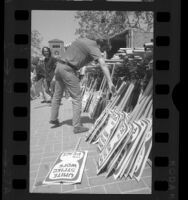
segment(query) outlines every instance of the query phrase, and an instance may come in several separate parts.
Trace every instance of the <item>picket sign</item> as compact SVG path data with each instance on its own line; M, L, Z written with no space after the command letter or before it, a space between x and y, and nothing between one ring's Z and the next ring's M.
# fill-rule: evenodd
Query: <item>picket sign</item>
M84 112L86 111L89 105L89 103L91 100L93 96L93 93L96 87L97 83L97 79L95 79L93 86L92 84L90 90L88 91L88 95L86 101L86 102L83 108L82 108Z
M99 94L99 97L104 89L105 83L106 83L106 79L107 78L103 77L99 90L97 92L98 96ZM92 105L93 104L95 103L95 99L93 99L93 101L91 102L90 109ZM93 112L90 110L89 108L89 112Z
M131 83L127 90L123 98L118 106L113 110L115 111L111 113L108 121L106 125L102 131L99 136L99 138L97 142L99 142L98 147L100 151L101 151L105 144L109 141L110 137L114 134L114 132L122 119L125 117L122 111L124 108L131 93L134 88L134 85L132 84Z
M116 109L112 110L109 115L109 116L103 124L101 122L100 131L96 136L95 134L95 140L93 140L90 142L97 143L98 141L98 139L102 133L108 131L108 136L112 135L111 134L110 132L116 127L119 122L120 118L120 115L117 115L116 113L122 111L120 110L124 108L122 107L126 104L127 100L129 97L134 87L134 84L131 83L128 88L123 98L120 103L116 108ZM116 110L116 112L114 111Z
M153 105L153 101L151 97L150 98L150 99L146 107L145 111L143 111L143 113L141 117L141 119L144 118L152 118L152 112L150 116L150 112L151 110Z
M143 103L141 107L140 105L140 108L136 116L135 115L135 120L137 120L141 118L142 117L146 117L144 116L143 115L143 114L145 110L146 109L149 102L152 98L150 94L149 97L148 95Z
M111 135L112 136L107 139L109 140L101 140L106 142L104 146L100 147L102 151L99 155L97 174L98 174L105 168L109 168L107 169L108 171L107 176L112 173L113 170L114 172L114 168L118 167L119 168L125 158L128 164L126 165L124 164L128 171L123 172L127 172L127 175L134 163L138 150L137 151L133 148L138 144L139 140L140 142L139 138L141 137L144 130L146 131L143 127L139 129L139 124L140 123L129 120L128 116L130 116L127 114L126 124L130 127L130 122L134 127L136 122L137 132L137 136L139 132L139 136L136 141L136 142L132 148L131 148L129 143L125 142L123 146L121 143L121 139L117 136L119 135L119 129L117 128L121 128L121 122L113 131ZM136 119L142 118L147 116L144 115L143 117L141 116L143 108L148 111L151 109L147 109L149 104L151 107L151 96L144 96L141 100L140 104L139 105L135 111L135 116L132 117ZM142 124L147 123L147 127L149 127L149 123L151 126L151 122L148 121L148 123L145 122L148 120L142 120ZM115 140L115 137L117 142L118 141L120 141L119 142L116 147L112 145ZM108 131L103 131L103 135L108 136ZM139 148L137 149L140 149L144 139L143 138L141 143L139 143ZM145 93L143 94L147 95L150 90L147 89ZM122 102L124 102L123 100L118 106L122 107ZM134 135L135 135L133 130L129 132ZM121 161L121 162L118 166L117 163ZM119 174L118 174L118 176L121 175L121 178L123 174ZM133 153L136 151L135 155ZM128 157L126 158L127 153ZM122 158L123 156L123 159L119 159ZM124 173L122 172L124 171L119 171L121 172ZM139 118L138 116L139 113ZM124 150L127 149L126 151Z
M108 124L106 126L101 132L99 136L97 141L96 142L98 143L98 147L99 151L103 151L102 150L104 147L106 143L108 143L109 140L112 136L116 130L117 127L122 119L124 119L124 114L117 111L118 110L113 110L115 111L110 115L109 121L108 119Z
M102 119L100 124L96 128L93 133L93 137L91 138L90 143L94 144L98 143L98 140L101 132L103 132L103 130L107 125L109 122L110 117L113 115L114 115L114 110L110 110L107 116Z
M137 151L136 153L131 155L131 156L129 157L133 159L128 159L127 163L129 163L129 164L125 170L124 168L124 177L127 177L134 163L135 158L136 160L136 155L137 155L141 147L140 146L142 145L143 141L142 139L142 143L139 143L141 144L137 147ZM144 113L140 118L141 119L149 117L151 118L152 108L152 100L150 97L150 101L147 105L147 101L146 104L145 102L146 108ZM145 157L145 161L144 165L148 159L147 154L148 156L151 149L151 143L149 147L147 150L148 150L146 155ZM117 166L117 164L118 163L114 164L116 166L113 166L113 164L112 165L110 168L108 173L107 174L108 177L109 175L112 171L113 170L114 172L114 167L118 167ZM118 160L119 159L117 159L113 161L117 162ZM120 156L120 152L119 152L117 156ZM137 115L138 117L136 118L139 118L139 116ZM140 175L142 173L141 171ZM143 105L142 103L141 105ZM143 102L144 104L144 101ZM132 174L131 175L132 177ZM138 179L139 181L139 178Z
M124 108L131 93L134 88L134 85L132 84L131 83L128 89L121 102L110 116L108 121L106 125L102 131L99 136L98 143L99 141L98 147L101 152L102 149L109 140L111 136L114 132L117 126L119 125L120 121L124 116L121 112Z
M114 75L117 62L118 61L114 62L107 62L109 61L105 62L107 65L112 65L111 79L113 83L113 81ZM109 88L107 91L106 98L109 99L110 92Z
M109 117L112 112L113 114L113 109L114 109L117 102L118 102L122 95L125 90L127 90L128 86L128 84L122 83L121 87L119 88L117 96L116 96L112 102L108 105L107 104L107 108L104 111L96 121L97 124L94 124L93 129L91 129L92 133L92 137L91 138L93 139L90 139L90 143L95 141L99 133L100 133L99 130L102 130L103 126L104 127L106 122L107 122ZM98 134L95 133L98 132ZM92 138L93 137L95 138Z
M93 99L92 102L91 101L88 111L89 109L89 114L90 118L93 118L93 116L95 112L96 108L102 97L103 93L106 83L106 78L104 77L101 84L99 91L95 92L97 93L95 94Z
M117 129L116 133L112 139L110 141L105 147L99 155L98 164L97 174L101 172L101 171L116 154L119 147L120 148L122 144L126 145L129 140L132 132L133 126L132 124L128 125L127 124L123 119Z
M152 118L153 109L153 105L151 103L150 109L148 113L147 118Z
M112 102L111 100L98 118L97 118L94 124L86 136L85 142L86 141L91 141L93 136L94 136L101 124L103 124L104 121L108 118L110 111L111 110L112 110L115 105L120 97L126 85L126 84L127 83L123 82L117 92L117 95L116 96L112 98Z
M147 160L149 155L149 153L151 149L150 146L151 148L152 142L152 125L149 131L147 131L145 139L140 149L139 150L137 155L136 158L135 162L129 174L129 175L132 179L134 174L139 168L139 171L141 171L140 169L145 166Z
M106 107L99 116L90 130L87 134L85 140L90 143L97 144L99 151L99 158L97 164L97 174L107 171L106 177L107 177L113 174L115 179L125 177L125 178L129 177L134 178L139 181L150 152L152 145L152 108L153 75L144 90L140 91L139 84L140 84L139 80L134 82L128 83L123 82L118 90L117 95L110 100ZM106 100L109 93L105 89L105 84L103 79L99 91L88 98L87 109L91 118L93 118L102 99L104 100L106 94ZM114 67L111 74L114 75ZM140 52L140 49L133 52Z
M93 116L97 106L100 101L101 97L102 96L101 91L98 91L94 93L93 96L92 101L91 101L89 106L88 113L90 118L93 119Z
M127 153L127 149L128 147L127 143L121 143L115 151L115 152L114 156L110 159L108 166L106 166L106 170L107 172L105 177L107 178L108 177L113 174L118 165L118 164L121 160L123 156Z
M86 89L86 84L85 86L81 86L81 96L83 97L85 93Z
M84 110L87 102L87 98L88 99L90 94L90 90L93 84L94 80L95 79L92 79L90 84L88 88L86 89L85 90L84 95L83 93L82 104L82 110Z
M150 99L147 105L146 104L146 109L144 110L142 115L141 118L141 119L144 118L151 118L147 115L149 115L149 112L151 108L153 103L152 98L150 98Z
M129 137L126 143L123 144L123 148L121 150L121 159L118 159L118 163L116 165L114 169L115 169L114 173L115 173L119 172L117 171L120 170L120 167L125 159L129 151L128 151L130 148L131 140L133 140L133 138L135 139L135 137L133 137L135 134L136 137L139 133L141 129L141 125L139 123L141 122L133 122L128 125L132 127L129 132ZM122 155L123 150L124 152Z
M126 179L127 177L128 176L131 169L134 165L135 160L138 153L144 141L146 135L150 126L150 125L146 128L148 129L144 131L141 136L135 148L131 149L133 150L131 154L130 159L129 157L127 162L125 159L123 166L125 167L123 168L122 169L121 173L119 177L120 178L122 178L124 176Z
M119 144L119 152L116 153L115 159L111 158L113 159L111 163L109 163L109 166L107 170L108 171L106 175L106 177L110 176L116 169L119 163L122 159L123 156L127 156L126 155L128 151L128 146L125 142L125 144L120 146ZM138 146L138 151L137 155L135 152L134 158L135 156L136 158L135 164L133 161L132 165L129 164L128 172L129 171L131 170L130 174L128 175L132 178L134 172L136 168L138 161L139 157L138 159L140 153L139 150L140 149ZM148 145L146 143L147 155L143 158L145 159L145 163L143 162L144 166L146 162L148 158L149 157L145 157L150 154L149 153L151 149L147 148ZM150 129L151 129L152 126L151 119L149 119L150 123ZM150 130L150 131L146 131L147 135L148 134L152 131ZM145 145L147 139L145 139L144 144ZM127 177L128 173L123 176ZM148 138L148 136L145 137ZM140 147L143 148L143 147L144 146ZM142 150L141 148L140 152ZM140 145L142 144L141 142ZM133 153L131 156L132 157Z
M137 165L135 169L134 176L137 181L139 181L141 177L143 171L146 163L148 159L150 151L151 151L152 143L152 131L150 131L150 133L149 131L145 142L140 151L140 154L138 156L138 160Z
M83 173L88 151L79 151L77 150L81 139L81 136L75 148L74 151L66 152L62 152L58 157L52 166L52 167L49 172L45 178L43 182L43 184L52 185L62 184L67 185L71 184L80 183L82 178Z
M153 91L153 77L152 75L144 91L143 92L142 96L140 98L139 102L142 102L143 98L149 95L150 92Z
M138 101L137 105L134 108L130 115L129 114L129 119L127 120L132 121L133 121L137 119L140 119L138 118L142 115L142 111L147 108L146 107L147 104L150 100L152 96L151 97L152 93L152 87L153 81L152 83L152 78L151 78L147 86L142 95Z
M116 171L114 173L114 178L117 179L120 175L120 179L121 178L123 174L122 174L126 168L128 164L135 149L138 144L139 141L144 132L147 130L148 126L148 122L141 120L143 121L133 122L136 124L135 128L132 133L131 138L127 152L118 165Z
M148 121L149 124L148 125L147 130L145 130L140 139L135 149L133 149L132 155L130 157L129 162L126 163L126 167L123 170L121 174L120 179L123 175L126 179L128 177L129 173L134 165L135 161L140 150L142 146L143 145L148 132L149 132L149 130L151 127L151 121ZM145 120L147 120L146 118Z
M106 101L109 97L109 93L110 95L109 88L105 93L105 89L108 88L107 83L106 76L105 78L104 76L103 81L100 88L98 92L99 93L95 95L95 99L94 97L92 101L90 104L89 114L90 118L93 118L98 106L102 99L104 99L104 95L102 94L106 94L105 100L106 98ZM115 63L108 63L108 62L105 64L109 65L113 64L111 75L111 79L113 80L114 73L115 69L115 65L116 67Z

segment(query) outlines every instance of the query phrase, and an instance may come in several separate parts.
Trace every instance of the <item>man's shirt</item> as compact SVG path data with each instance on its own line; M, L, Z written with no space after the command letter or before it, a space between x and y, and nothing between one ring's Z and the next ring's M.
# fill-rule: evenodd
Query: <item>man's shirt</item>
M81 39L78 39L72 43L70 47L68 48L64 54L62 59L66 62L76 70L78 70L89 63L90 62L94 60L98 60L101 56L102 58L100 50L96 42L97 41L95 41L85 38Z

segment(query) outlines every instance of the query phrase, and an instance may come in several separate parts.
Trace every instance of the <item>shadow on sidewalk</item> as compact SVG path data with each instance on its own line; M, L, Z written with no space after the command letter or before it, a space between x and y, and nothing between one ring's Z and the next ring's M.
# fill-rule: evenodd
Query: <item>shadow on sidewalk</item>
M59 127L63 125L67 125L72 126L72 119L68 119L68 120L63 121L58 125L59 126L55 125L50 128L55 128ZM93 120L86 116L82 116L84 117L81 117L81 123L84 123L82 124L87 123L94 123L94 120Z

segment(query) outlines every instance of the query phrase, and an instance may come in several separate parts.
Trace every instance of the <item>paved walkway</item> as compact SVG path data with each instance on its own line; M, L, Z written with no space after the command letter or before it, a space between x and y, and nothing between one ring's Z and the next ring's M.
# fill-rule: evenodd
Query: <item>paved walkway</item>
M52 128L48 121L49 121L50 110L51 108L49 105L40 103L41 99L31 100L30 143L30 192L37 193L83 193L106 194L151 194L151 167L147 164L144 170L141 180L138 183L136 180L128 179L115 180L112 176L106 179L104 173L97 176L96 173L96 163L98 156L96 146L85 142L85 133L77 134L73 134L72 120L72 106L71 101L66 99L62 99L63 106L60 107L60 121L63 125L57 128ZM62 151L73 150L75 147L80 137L81 137L81 141L79 147L80 150L88 150L88 154L84 171L81 184L69 185L50 185L46 186L42 185L42 182L46 176L57 157ZM82 119L85 126L90 127L92 126L92 121L88 118L86 114L83 114Z

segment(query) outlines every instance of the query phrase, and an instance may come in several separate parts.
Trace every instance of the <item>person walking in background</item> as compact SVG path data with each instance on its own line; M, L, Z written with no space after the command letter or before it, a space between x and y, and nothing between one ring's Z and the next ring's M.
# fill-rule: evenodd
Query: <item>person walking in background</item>
M39 57L35 57L34 59L33 57L32 64L33 68L34 68L32 76L32 82L35 89L36 96L40 96L40 94L42 95L42 99L41 103L49 103L50 101L49 96L45 91L45 80L44 82L45 76L45 71L43 62Z
M51 100L52 98L54 93L55 87L55 80L54 73L56 66L57 58L53 57L52 57L50 48L46 47L43 47L42 50L42 54L45 58L44 59L45 79L45 92L51 96Z
M96 41L85 38L81 38L83 39L78 39L72 43L70 47L66 51L63 56L62 59L57 62L55 73L56 84L55 85L55 90L52 102L51 114L50 123L58 126L60 124L58 118L59 107L62 95L66 87L69 92L72 98L73 112L73 120L74 134L78 133L85 132L89 130L88 128L83 126L81 122L81 111L82 99L81 90L80 86L79 79L76 75L76 71L80 69L95 59L99 63L102 70L107 80L109 88L112 93L115 93L115 87L112 82L108 68L105 63L105 61L101 54L101 52L109 49L110 47L108 40L101 39L97 39Z

